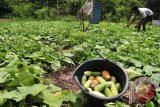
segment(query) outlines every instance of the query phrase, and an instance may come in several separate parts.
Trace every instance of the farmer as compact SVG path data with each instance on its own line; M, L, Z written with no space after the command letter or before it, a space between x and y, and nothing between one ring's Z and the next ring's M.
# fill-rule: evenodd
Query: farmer
M140 15L141 17L141 18L135 26L136 29L137 27L137 31L139 31L142 25L143 27L143 31L147 30L146 29L146 26L147 22L153 21L152 20L153 14L152 10L151 10L147 8L137 8L139 7L135 5L135 7L134 5L131 9L132 13L133 11L134 17L132 20L127 26L128 27L135 21L136 17L136 16Z

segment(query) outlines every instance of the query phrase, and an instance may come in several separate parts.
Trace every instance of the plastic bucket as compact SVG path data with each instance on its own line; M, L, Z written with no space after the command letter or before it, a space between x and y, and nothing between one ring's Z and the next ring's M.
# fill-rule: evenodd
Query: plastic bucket
M127 90L129 81L127 73L117 64L113 61L102 59L95 59L91 60L88 60L78 66L75 70L73 76L73 78L82 91L88 98L97 102L108 101L112 101L119 100L121 97L125 92ZM115 76L118 83L119 82L121 84L122 90L117 96L109 97L103 97L92 94L88 92L89 91L85 89L81 83L82 76L83 76L85 71L104 71L102 70L107 70L109 71L111 75Z

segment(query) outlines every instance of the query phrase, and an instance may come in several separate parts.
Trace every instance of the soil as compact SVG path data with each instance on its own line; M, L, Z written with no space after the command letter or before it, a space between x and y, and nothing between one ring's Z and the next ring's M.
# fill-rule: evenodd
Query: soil
M80 90L80 89L73 79L72 80L73 72L74 68L62 68L62 69L56 72L55 71L49 72L45 75L45 78L49 79L52 81L50 82L57 86L63 89L68 90L72 90L70 91L76 92Z

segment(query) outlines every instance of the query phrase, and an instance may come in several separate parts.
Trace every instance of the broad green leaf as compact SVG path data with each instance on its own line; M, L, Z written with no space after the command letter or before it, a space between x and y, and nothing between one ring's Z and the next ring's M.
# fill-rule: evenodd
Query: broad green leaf
M14 53L12 52L7 52L6 58L10 60L18 60L19 58L17 57L19 56Z
M74 63L70 58L66 57L64 58L66 59L62 60L70 64L74 64Z
M86 104L86 100L85 95L81 92L83 91L78 91L76 94L76 98L77 96L76 101L77 102L71 102L70 106L73 107L83 107L84 105L85 102Z
M7 99L2 96L6 93L8 92L6 90L2 90L1 92L0 90L0 106L4 104L7 100Z
M153 71L154 71L154 67L152 66L146 65L145 67L144 65L143 71L145 71L145 73L149 76L151 76Z
M42 84L36 84L32 86L20 87L19 86L16 90L8 92L4 94L3 94L2 98L7 99L12 99L18 102L26 98L26 96L30 94L34 96L41 92L47 88L47 86Z
M160 83L160 73L154 73L156 74L152 74L151 77L151 78L157 82L159 85Z
M141 62L134 59L129 60L137 67L141 67L142 65L142 63Z
M11 78L14 79L7 84L8 87L19 86L21 85L21 82L17 79L15 79Z
M55 62L51 64L51 66L56 72L61 66L60 61L53 61Z
M46 90L53 93L59 91L61 91L61 88L58 87L53 84L50 84Z
M0 83L3 83L7 81L8 78L9 80L10 74L9 73L4 71L5 72L0 72Z
M61 107L63 101L63 97L61 93L62 92L58 92L54 93L54 94L47 91L43 91L43 98L44 100L42 101L50 106L57 107Z
M7 93L3 94L3 96L2 97L6 99L12 99L16 101L21 101L19 100L23 99L21 94L16 90L12 91L11 91Z
M129 107L131 106L124 104L126 103L118 102L116 105L116 107Z
M18 78L18 79L23 86L30 86L36 84L34 83L39 83L38 79L33 76L34 75L29 72L20 72L17 78ZM36 80L38 81L35 81Z
M28 68L30 72L37 75L38 73L40 76L45 73L45 71L41 68L39 68L41 67L37 65L33 65Z
M62 90L63 100L66 101L76 102L76 98L77 98L75 94L73 92L65 90Z
M72 57L74 54L71 53L66 51L63 51L64 56L68 57Z
M49 86L47 86L43 84L36 84L30 87L27 88L30 88L31 93L30 91L30 93L34 96L38 94L40 92L47 88Z
M135 71L131 69L125 69L126 73L127 72L129 79L131 79L142 75L142 74Z

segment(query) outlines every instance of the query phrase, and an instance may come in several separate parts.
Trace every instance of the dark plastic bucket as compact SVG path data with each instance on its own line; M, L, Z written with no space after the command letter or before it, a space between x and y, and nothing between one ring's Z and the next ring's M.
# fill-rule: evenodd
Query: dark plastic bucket
M103 59L92 59L94 60L90 60L86 61L77 67L74 72L73 77L75 81L78 85L82 91L83 92L88 96L86 97L90 97L88 98L96 101L110 101L119 100L120 98L125 92L127 90L129 81L128 76L126 73L119 65L112 61ZM122 86L122 90L117 96L109 97L102 97L95 95L89 93L88 90L85 89L81 83L82 76L83 76L85 71L104 71L102 70L107 70L109 71L111 75L115 76L117 80L121 85Z

